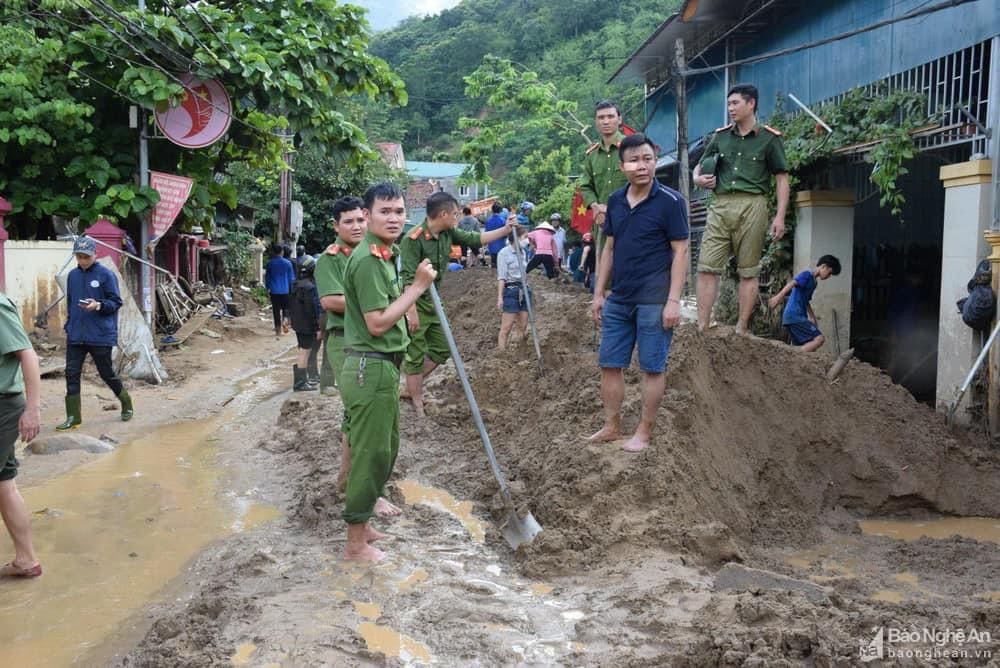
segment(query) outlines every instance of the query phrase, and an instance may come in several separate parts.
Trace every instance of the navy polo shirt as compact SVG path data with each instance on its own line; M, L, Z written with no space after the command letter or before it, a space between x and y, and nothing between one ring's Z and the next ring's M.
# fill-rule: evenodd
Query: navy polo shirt
M611 299L625 304L666 304L670 287L670 272L673 259L672 241L689 239L688 204L678 192L657 182L653 186L649 196L634 207L630 207L626 196L628 185L612 194L608 201L606 218L603 230L605 235L614 238L613 265L611 280Z

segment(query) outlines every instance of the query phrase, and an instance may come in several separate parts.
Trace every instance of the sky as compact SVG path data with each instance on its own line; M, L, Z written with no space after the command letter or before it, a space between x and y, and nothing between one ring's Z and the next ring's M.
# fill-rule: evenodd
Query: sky
M409 16L417 14L435 14L459 4L460 0L349 0L351 4L359 5L368 9L368 20L374 30L378 31L392 28L403 19Z

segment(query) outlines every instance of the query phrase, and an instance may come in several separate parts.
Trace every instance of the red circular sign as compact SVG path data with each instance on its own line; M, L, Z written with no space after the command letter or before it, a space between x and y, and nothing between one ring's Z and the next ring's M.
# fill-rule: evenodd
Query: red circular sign
M155 113L157 125L168 139L178 145L188 148L201 148L211 145L225 134L230 126L232 109L230 99L219 80L202 81L190 74L186 74L179 77L185 88L185 94L180 104Z

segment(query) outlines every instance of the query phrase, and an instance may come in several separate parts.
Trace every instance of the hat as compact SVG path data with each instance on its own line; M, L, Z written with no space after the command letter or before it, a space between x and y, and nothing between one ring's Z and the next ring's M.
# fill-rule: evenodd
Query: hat
M544 222L535 226L535 230L540 229L546 230L551 232L555 232L555 229L550 225L546 222Z
M562 220L561 214L557 212L555 213L554 213L550 216L549 220L560 221Z
M79 236L74 243L73 252L75 254L82 254L90 256L96 256L96 243L93 238L85 236Z
M523 201L520 205L520 209L534 210L535 206L532 202L528 201Z
M300 261L299 266L301 271L306 272L311 272L315 269L316 261L311 255L304 255Z
M593 238L592 234L589 232L582 234L582 240L585 242L590 242L594 239Z

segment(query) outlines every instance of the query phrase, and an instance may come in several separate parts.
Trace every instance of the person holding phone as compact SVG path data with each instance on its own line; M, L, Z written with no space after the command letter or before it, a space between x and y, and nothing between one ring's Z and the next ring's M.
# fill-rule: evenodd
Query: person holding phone
M75 241L73 250L78 266L69 272L66 289L67 293L68 313L64 328L67 339L65 372L67 388L65 400L67 418L55 429L64 430L76 429L82 422L80 395L82 368L87 355L91 356L102 379L121 402L121 421L129 421L133 416L132 399L113 369L112 350L117 344L118 311L122 304L116 274L96 261L96 241L90 237L82 236Z

